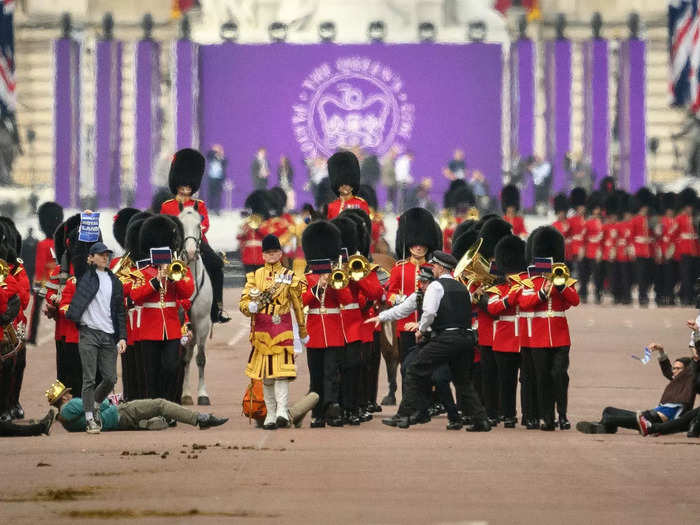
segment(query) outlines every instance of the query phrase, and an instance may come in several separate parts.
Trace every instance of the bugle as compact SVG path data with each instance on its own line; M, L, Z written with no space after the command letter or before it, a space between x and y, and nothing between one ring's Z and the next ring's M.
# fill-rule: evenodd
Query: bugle
M367 258L359 254L349 257L347 265L347 272L353 281L359 281L368 275L370 268L370 264Z
M339 290L344 288L348 286L350 278L348 274L345 270L344 266L342 262L342 256L339 256L338 263L332 268L330 276L330 281L331 285L334 289Z

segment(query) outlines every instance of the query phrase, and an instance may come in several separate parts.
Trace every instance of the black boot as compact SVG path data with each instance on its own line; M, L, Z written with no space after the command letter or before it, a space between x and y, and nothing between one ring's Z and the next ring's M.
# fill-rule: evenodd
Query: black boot
M700 418L696 417L691 424L688 432L687 433L687 437L690 438L696 438L700 437Z
M12 419L23 419L25 414L23 408L18 402L13 409L12 407L11 414Z
M466 431L471 432L486 432L490 431L492 427L488 419L478 420L474 421L471 425L466 427Z

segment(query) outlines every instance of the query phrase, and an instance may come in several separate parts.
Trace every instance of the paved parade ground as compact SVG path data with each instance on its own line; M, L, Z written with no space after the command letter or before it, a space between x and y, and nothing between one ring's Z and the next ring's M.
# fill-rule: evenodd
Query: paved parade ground
M94 523L134 521L151 523L230 522L279 523L650 523L697 523L700 518L699 486L700 440L679 435L644 439L635 432L622 429L615 435L584 435L572 430L549 433L500 427L488 433L447 432L445 416L404 431L383 426L378 418L359 427L309 429L307 418L303 429L262 431L241 416L240 403L247 380L243 373L248 351L246 320L235 310L240 290L226 290L226 302L235 319L226 325L217 325L207 359L207 380L212 402L211 412L232 418L226 425L204 431L184 425L158 432L106 432L99 435L69 434L56 422L49 437L1 438L0 523ZM666 382L655 360L644 367L629 355L642 355L646 342L662 342L671 358L689 354L686 321L697 314L692 309L648 309L591 305L574 308L569 315L572 337L570 402L569 417L573 424L583 419L597 419L605 405L642 410L656 405ZM30 348L21 402L28 417L40 418L47 412L44 391L55 378L53 323L43 319L38 346ZM299 378L291 385L290 400L303 396L309 384L304 355L298 361ZM380 400L387 390L383 364L380 373ZM394 414L394 407L385 407L384 414Z

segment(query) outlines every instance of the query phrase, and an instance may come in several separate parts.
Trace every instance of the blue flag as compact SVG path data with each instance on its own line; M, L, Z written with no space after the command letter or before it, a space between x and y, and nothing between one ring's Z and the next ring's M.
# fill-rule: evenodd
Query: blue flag
M84 242L98 242L100 234L99 219L100 215L99 211L94 213L81 213L81 217L78 240Z

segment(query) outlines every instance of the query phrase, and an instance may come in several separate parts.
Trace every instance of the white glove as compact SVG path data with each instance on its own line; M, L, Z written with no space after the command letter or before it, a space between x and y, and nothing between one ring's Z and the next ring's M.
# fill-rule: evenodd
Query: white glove
M253 314L258 312L258 303L256 302L249 302L248 309L250 313L254 313Z
M310 338L310 336L308 335L301 339L301 340L304 345L305 345L309 342Z

